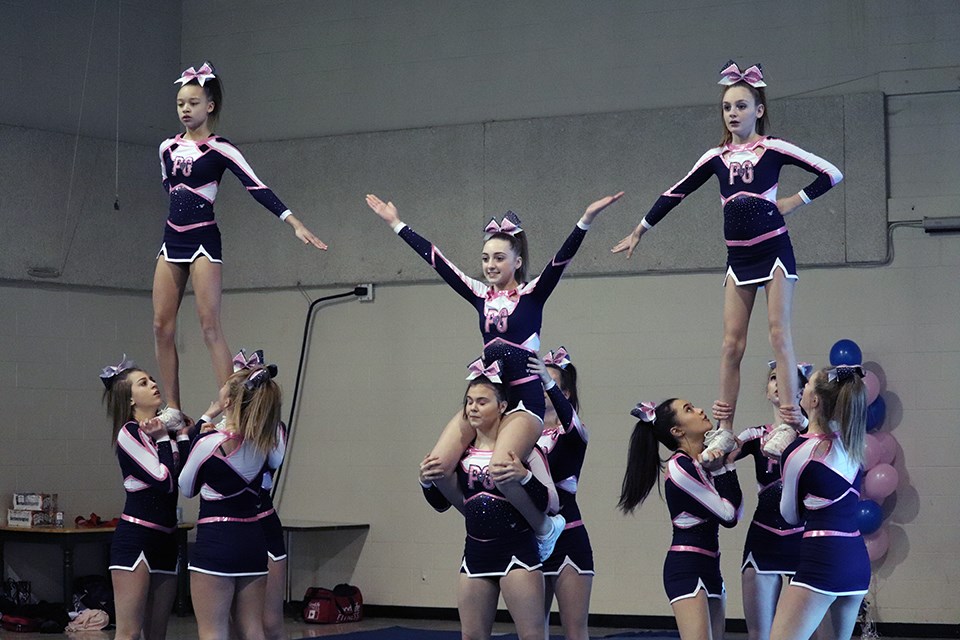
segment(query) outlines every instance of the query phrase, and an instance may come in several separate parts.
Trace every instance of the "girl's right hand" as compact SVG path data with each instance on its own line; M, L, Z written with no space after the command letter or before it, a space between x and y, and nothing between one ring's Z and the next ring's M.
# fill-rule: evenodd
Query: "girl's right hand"
M712 409L712 415L714 420L718 421L729 420L733 414L732 408L730 404L717 399L713 404Z
M546 366L540 358L535 356L528 357L528 372L539 377L542 383L545 385L553 381L549 373Z
M621 198L625 193L621 191L611 196L607 196L592 203L587 207L581 219L585 224L590 224L598 214Z
M138 424L141 431L142 431L152 439L156 440L161 437L167 435L166 427L159 417L154 417L149 420L143 421Z
M371 194L366 194L366 202L371 209L380 217L392 227L396 225L399 221L398 210L392 202L384 202L375 195Z
M611 250L612 253L620 253L626 251L626 258L630 259L641 238L641 234L636 228L632 233L627 236L617 243Z
M440 458L436 456L427 455L419 465L419 476L421 484L428 485L444 478L444 474Z

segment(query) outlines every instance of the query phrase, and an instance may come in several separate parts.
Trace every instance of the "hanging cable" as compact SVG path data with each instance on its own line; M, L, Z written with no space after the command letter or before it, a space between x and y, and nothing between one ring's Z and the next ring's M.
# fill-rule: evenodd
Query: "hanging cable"
M116 106L115 151L115 195L114 210L120 211L119 194L119 171L120 167L119 154L120 118L120 88L121 48L121 32L122 0L117 0L118 5L117 20L117 55L116 78Z

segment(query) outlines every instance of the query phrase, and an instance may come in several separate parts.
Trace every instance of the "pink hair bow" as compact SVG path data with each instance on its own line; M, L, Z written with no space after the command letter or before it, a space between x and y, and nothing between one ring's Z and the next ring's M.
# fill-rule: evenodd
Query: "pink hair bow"
M513 211L508 211L504 216L499 224L494 216L484 228L484 233L489 236L500 233L515 236L523 231L520 225L520 220Z
M562 345L557 349L548 351L546 355L542 358L545 365L552 365L565 369L568 365L572 363L568 353Z
M482 358L479 358L468 365L469 374L466 379L473 380L481 377L485 377L495 383L501 383L502 381L499 375L501 371L500 362L498 359L488 366L485 366Z
M639 402L630 412L631 415L641 421L653 424L655 423L656 415L656 405L651 402Z
M812 363L802 362L798 362L797 365L798 370L805 378L809 379L814 369L814 365ZM769 367L772 370L776 369L776 360L771 360L767 362Z
M755 88L758 88L767 86L763 79L762 68L759 63L752 66L742 72L733 60L729 60L720 73L721 78L718 84L727 86L735 84L742 81Z
M105 387L109 388L114 378L121 373L136 366L132 360L128 360L126 354L124 353L120 362L120 363L115 366L108 366L104 367L99 375Z
M245 369L250 369L264 364L264 356L262 350L254 350L248 358L242 348L234 357L232 362L233 366L233 371L236 372Z
M839 365L826 371L829 382L839 381L841 383L853 378L855 375L862 379L865 375L865 371L861 365Z
M216 78L213 68L209 62L204 62L199 69L191 67L182 72L181 77L174 82L184 85L194 80L202 87L207 80L211 80Z

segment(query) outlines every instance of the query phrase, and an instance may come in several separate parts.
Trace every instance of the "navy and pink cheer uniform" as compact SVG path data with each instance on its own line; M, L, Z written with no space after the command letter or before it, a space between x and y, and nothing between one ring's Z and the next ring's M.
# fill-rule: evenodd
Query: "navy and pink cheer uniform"
M223 172L228 169L233 172L248 191L258 202L283 221L291 212L279 199L256 175L239 150L223 137L213 135L202 141L188 140L179 135L164 141L159 148L163 185L170 198L169 212L165 227L163 241L158 257L162 255L167 262L191 263L202 255L212 262L222 263L221 237L214 218L214 206Z
M780 507L783 518L789 523L804 525L799 564L790 584L835 596L867 594L871 575L870 562L864 541L858 529L857 511L862 474L861 466L847 454L837 433L827 435L808 435L799 437L784 450L782 457L783 491Z
M125 505L110 546L110 569L133 571L142 561L151 573L176 574L178 553L175 533L177 524L176 507L178 497L177 484L177 460L180 451L175 450L169 436L165 435L155 441L140 429L136 421L126 423L117 433L116 452L122 474L126 498Z
M535 533L524 518L496 487L488 472L493 450L480 450L471 445L464 454L456 468L458 483L464 499L463 508L466 531L465 546L460 572L470 577L502 577L513 569L539 570L541 566ZM556 498L538 478L549 474L544 453L535 447L527 460L527 466L535 473L523 486L537 508L543 511L557 508ZM435 486L422 487L427 500L436 511L446 511L451 505Z
M663 570L664 588L671 603L682 599L695 597L702 588L710 598L721 598L725 592L720 569L718 536L719 526L733 527L739 519L742 511L742 495L735 467L729 464L713 472L706 471L686 453L678 451L668 460L664 492L673 527L672 543L665 560Z
M247 441L242 441L238 447L228 454L220 447L230 439L240 439L240 435L218 430L201 433L196 439L180 474L179 487L184 496L189 498L199 494L201 499L196 541L189 565L189 570L215 575L233 577L266 575L268 553L265 533L259 518L260 495L264 471L279 467L285 448L284 432L278 428L278 445L268 454L258 451Z
M779 268L787 278L797 279L795 258L785 222L777 206L777 193L780 169L785 165L794 165L816 175L816 179L798 193L805 204L823 194L842 180L842 173L831 163L788 142L777 138L765 136L743 145L728 144L708 150L683 179L661 195L640 223L649 230L687 196L697 190L712 176L716 176L719 182L724 219L724 236L727 247L727 269L725 278L731 278L736 285L757 284L770 280Z
M546 453L551 475L555 484L559 501L559 514L565 518L566 524L551 555L543 564L544 576L558 576L567 565L581 575L595 575L591 543L576 500L576 494L588 440L588 432L571 404L557 384L553 383L546 391L557 413L561 427L544 430L536 445Z
M758 502L745 541L741 571L751 567L759 574L794 575L799 559L803 527L787 523L780 514L780 504L783 488L780 462L764 455L761 448L764 437L772 431L773 425L762 425L744 430L738 437L743 446L737 460L747 457L753 457L758 488Z
M458 294L473 305L478 312L480 329L484 342L483 359L486 364L501 360L501 378L507 387L508 399L507 413L524 410L542 420L544 411L543 388L538 376L529 374L527 360L538 353L544 305L558 283L566 267L575 255L585 236L589 226L579 222L552 260L536 278L509 291L497 291L486 283L469 277L446 258L436 247L402 222L395 230Z

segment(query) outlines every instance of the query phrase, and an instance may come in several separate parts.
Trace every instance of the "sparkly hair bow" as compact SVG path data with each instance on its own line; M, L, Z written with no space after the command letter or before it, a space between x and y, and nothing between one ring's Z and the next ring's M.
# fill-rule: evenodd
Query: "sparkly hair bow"
M718 84L729 86L742 81L755 88L758 88L767 86L763 79L762 66L758 63L742 71L733 60L729 60L720 72L721 78Z
M197 69L190 67L182 72L181 77L174 82L183 85L195 80L202 88L205 82L216 78L213 68L209 62L205 62Z
M264 356L262 350L254 350L248 358L245 353L245 352L242 348L234 357L232 362L233 366L233 371L236 372L245 369L250 369L264 364Z
M488 366L485 366L482 358L479 358L468 365L469 374L466 379L473 380L481 377L485 377L495 383L501 383L502 381L500 377L501 367L499 359Z
M134 362L128 359L124 352L120 363L115 366L108 366L104 367L99 375L105 387L109 388L113 382L114 378L121 373L136 366Z
M500 233L515 236L523 231L520 225L520 221L517 215L513 211L508 211L504 216L499 224L494 216L484 228L484 232L487 237Z
M252 390L260 387L268 381L276 376L278 372L278 367L274 364L270 364L257 369L250 374L244 383L244 387L248 390Z
M800 374L809 379L814 370L814 366L812 363L802 362L798 362L797 367ZM767 362L771 370L776 369L776 360L771 360Z
M656 405L651 402L639 402L630 412L631 415L641 421L654 424L656 419Z
M562 345L557 349L548 351L546 355L542 358L545 365L552 365L564 369L571 363L571 360L568 353Z
M865 375L865 371L861 365L839 365L826 371L828 382L832 382L837 381L842 383L847 381L853 379L855 375L862 379Z

